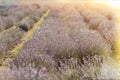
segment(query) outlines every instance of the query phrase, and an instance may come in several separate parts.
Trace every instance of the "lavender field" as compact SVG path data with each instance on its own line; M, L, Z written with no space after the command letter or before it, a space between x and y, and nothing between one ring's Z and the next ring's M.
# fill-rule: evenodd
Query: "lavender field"
M117 62L114 57L115 49L115 36L116 32L115 29L116 23L114 13L112 9L106 5L100 4L89 3L73 4L57 4L55 5L41 4L34 3L32 4L8 6L1 6L0 9L0 80L120 80L120 66Z

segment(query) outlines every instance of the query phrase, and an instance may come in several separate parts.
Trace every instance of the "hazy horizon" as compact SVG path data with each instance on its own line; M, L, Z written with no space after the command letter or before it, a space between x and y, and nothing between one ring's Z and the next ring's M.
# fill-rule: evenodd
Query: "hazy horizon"
M5 6L14 5L27 4L37 3L40 4L42 3L53 4L57 2L58 3L73 3L71 4L75 3L84 2L89 2L94 3L92 2L99 3L104 3L109 5L113 7L119 7L120 1L115 0L117 1L109 0L0 0L0 6Z

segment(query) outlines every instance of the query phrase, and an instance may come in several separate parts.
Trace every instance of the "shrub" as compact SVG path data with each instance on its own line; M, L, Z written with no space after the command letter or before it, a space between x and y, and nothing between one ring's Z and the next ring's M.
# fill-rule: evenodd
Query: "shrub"
M40 13L36 11L36 14L35 12L30 14L33 14L31 15L31 19L32 19L37 22L40 18L42 16L40 15L44 13Z
M80 52L79 54L83 54L83 55L87 53L87 51L89 55L89 52L95 54L111 54L111 48L109 44L107 44L107 42L105 40L98 32L90 30L86 28L82 28L84 29L78 27L74 27L73 29L72 27L71 36L71 37L74 41L75 42L77 47Z
M22 20L22 21L17 24L17 27L19 27L25 31L26 31L30 30L33 26L35 22L34 20L29 18L29 19Z
M111 21L103 21L105 22L101 22L98 27L98 29L101 34L106 40L107 42L113 46L114 45L114 41L115 29L115 22Z
M17 12L10 14L12 15L16 17L17 17L18 20L21 20L26 16L25 13L24 13L21 11L15 11Z

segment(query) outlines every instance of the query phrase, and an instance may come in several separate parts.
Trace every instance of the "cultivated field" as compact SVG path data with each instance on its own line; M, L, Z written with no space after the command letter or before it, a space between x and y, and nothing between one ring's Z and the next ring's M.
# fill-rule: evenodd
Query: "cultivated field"
M114 45L115 43L115 17L112 9L107 6L100 4L88 4L82 4L77 5L67 4L61 4L56 6L50 5L39 5L35 4L31 5L24 5L5 7L0 7L0 80L93 80L120 79L120 71L119 66L114 59L114 55L115 49Z

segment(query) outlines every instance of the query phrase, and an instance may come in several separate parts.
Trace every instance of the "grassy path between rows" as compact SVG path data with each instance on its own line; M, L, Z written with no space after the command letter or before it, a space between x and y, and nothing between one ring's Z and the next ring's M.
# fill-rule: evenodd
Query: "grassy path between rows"
M50 9L46 11L45 14L41 15L43 16L37 21L39 22L36 22L33 26L33 28L26 33L21 40L21 43L19 44L13 49L8 53L12 55L10 56L14 56L17 55L17 54L24 44L25 42L32 38L32 37L34 33L34 31L36 31L44 21L45 17L47 17L50 11ZM11 61L12 61L12 59L8 57L8 58L5 59L6 64L7 63ZM10 66L2 66L1 65L0 70L4 70L6 68ZM26 19L28 18L27 16ZM14 27L15 29L15 26Z

